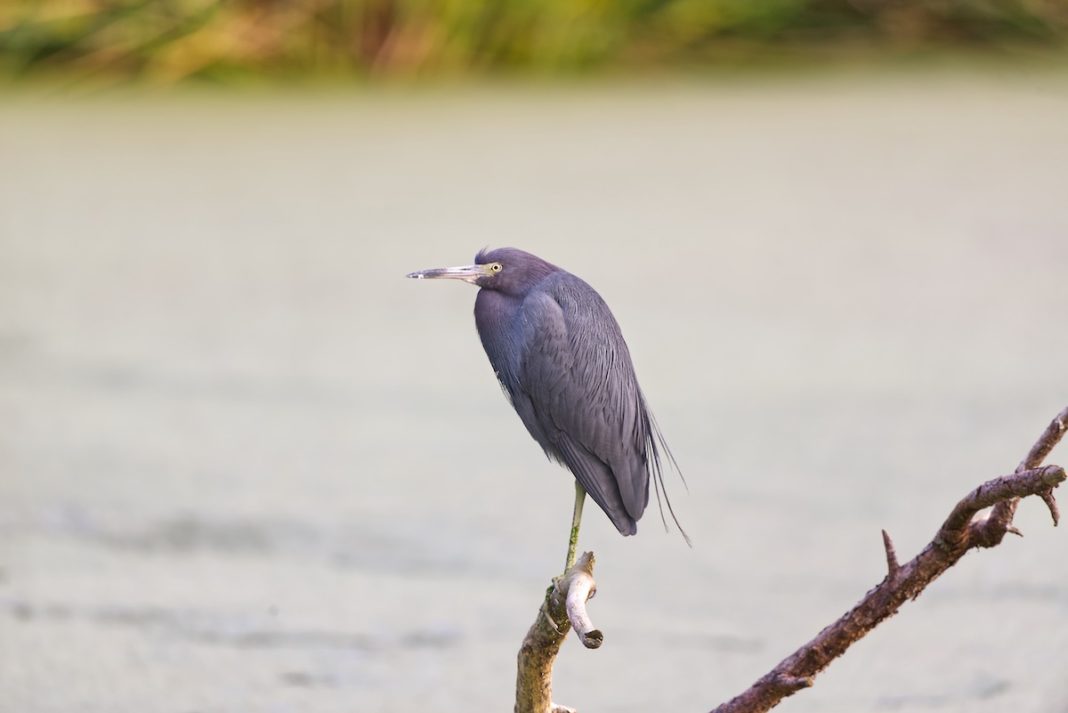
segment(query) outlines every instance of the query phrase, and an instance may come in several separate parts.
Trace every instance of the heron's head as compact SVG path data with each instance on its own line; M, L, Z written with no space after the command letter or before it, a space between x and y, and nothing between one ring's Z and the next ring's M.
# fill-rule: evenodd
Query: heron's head
M527 252L513 248L501 248L493 250L482 250L476 255L474 264L466 266L430 269L409 273L408 277L418 279L457 279L488 289L521 296L559 268Z

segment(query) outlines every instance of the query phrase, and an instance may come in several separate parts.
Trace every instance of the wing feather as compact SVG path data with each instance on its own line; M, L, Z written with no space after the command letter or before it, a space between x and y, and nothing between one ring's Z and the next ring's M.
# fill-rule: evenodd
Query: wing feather
M623 534L632 534L647 504L649 475L646 446L651 427L625 342L607 306L592 288L568 273L547 279L543 289L533 290L524 301L519 315L523 329L523 353L520 361L518 387L529 404L540 430L552 447L545 450L565 463Z

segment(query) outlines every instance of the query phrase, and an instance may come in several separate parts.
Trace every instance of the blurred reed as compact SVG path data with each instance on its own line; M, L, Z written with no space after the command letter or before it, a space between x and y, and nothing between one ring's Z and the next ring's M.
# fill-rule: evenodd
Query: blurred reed
M223 0L0 0L0 72L9 78L55 74L171 83L190 78L224 80L248 76L444 76L500 72L567 73L599 68L635 68L700 65L756 49L899 48L1017 44L1063 45L1068 33L1068 0L621 0Z

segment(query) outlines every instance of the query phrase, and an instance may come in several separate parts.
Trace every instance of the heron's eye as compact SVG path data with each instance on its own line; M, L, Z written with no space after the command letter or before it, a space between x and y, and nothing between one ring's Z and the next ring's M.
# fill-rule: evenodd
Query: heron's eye
M494 263L490 265L490 268L492 272L497 273L501 271L503 266L499 263Z

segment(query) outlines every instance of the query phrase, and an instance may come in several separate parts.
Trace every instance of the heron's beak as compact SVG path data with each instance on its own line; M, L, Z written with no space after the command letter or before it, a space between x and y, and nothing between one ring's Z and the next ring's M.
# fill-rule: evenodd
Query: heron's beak
M469 266L428 269L409 273L407 277L415 279L456 279L470 283L474 283L480 278L491 274L486 265L475 264Z

